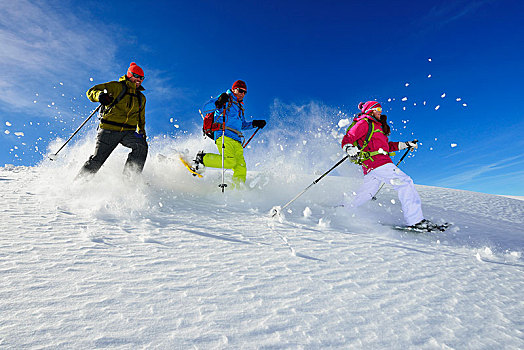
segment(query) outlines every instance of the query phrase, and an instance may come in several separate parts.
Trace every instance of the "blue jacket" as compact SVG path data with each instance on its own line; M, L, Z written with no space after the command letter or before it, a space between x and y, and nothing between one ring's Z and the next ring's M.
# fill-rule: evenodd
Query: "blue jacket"
M233 129L239 132L242 130L253 129L252 122L246 122L244 116L243 107L241 107L242 103L239 103L236 97L229 88L226 93L230 96L231 102L231 106L229 102L223 108L215 110L214 119L215 123L223 123L223 117L224 109L226 110L225 119L225 124L226 128L225 132L225 136L235 140L241 142L241 136L235 132L227 129ZM220 130L214 132L215 141L222 136L223 132Z

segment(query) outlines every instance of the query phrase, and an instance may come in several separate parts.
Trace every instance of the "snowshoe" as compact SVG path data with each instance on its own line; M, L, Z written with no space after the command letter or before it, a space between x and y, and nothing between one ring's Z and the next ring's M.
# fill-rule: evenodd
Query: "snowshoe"
M449 223L437 224L425 219L422 220L416 224L410 226L406 226L402 228L405 230L419 232L443 232L448 228L450 224Z
M203 176L198 171L198 169L193 168L192 164L191 164L181 155L180 154L179 159L187 170L194 176L199 176L197 177L202 178Z

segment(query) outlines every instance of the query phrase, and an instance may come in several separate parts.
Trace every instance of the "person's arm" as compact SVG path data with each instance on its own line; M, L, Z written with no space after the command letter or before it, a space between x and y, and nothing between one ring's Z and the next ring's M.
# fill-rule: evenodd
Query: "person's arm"
M346 134L343 138L342 141L341 146L343 147L347 144L352 144L366 135L368 131L369 126L366 120L362 119L357 122Z
M107 97L113 98L118 95L119 91L116 91L121 84L115 84L112 82L107 82L109 83L104 83L96 85L89 89L86 93L87 97L93 102L99 102L106 105L110 104L101 102L108 102ZM103 94L107 94L105 99ZM102 94L102 101L100 98ZM104 90L108 92L104 93Z
M221 94L215 102L215 105L217 109L222 109L229 101L230 96L225 92Z

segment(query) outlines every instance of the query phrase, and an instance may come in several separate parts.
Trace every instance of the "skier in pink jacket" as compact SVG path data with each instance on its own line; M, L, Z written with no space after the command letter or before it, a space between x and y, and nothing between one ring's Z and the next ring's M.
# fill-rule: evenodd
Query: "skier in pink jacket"
M439 229L439 226L424 219L422 211L420 198L410 177L393 164L389 154L391 152L408 148L414 149L418 148L417 140L405 142L390 142L388 138L390 131L385 115L382 115L382 107L378 101L369 101L358 105L361 112L355 119L356 123L348 130L342 141L342 147L346 153L362 167L364 174L364 181L351 202L346 204L351 208L356 208L371 199L378 190L382 183L388 183L397 191L406 223L408 227L418 230L432 230Z

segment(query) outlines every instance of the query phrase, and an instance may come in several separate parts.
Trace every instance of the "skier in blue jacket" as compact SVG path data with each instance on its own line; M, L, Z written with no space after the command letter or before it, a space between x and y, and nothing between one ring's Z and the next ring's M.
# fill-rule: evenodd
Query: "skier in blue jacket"
M225 132L222 131L222 127L219 131L214 132L214 138L219 154L199 152L191 165L197 172L201 172L204 167L222 168L222 149L224 145L224 168L233 170L233 179L234 185L245 183L246 179L247 169L244 157L242 142L243 135L241 130L256 128L263 128L266 124L266 120L254 120L248 123L245 119L244 114L243 100L247 92L247 85L243 80L238 80L233 83L232 88L221 94L215 102L216 110L214 116L214 122L221 124L225 123Z

